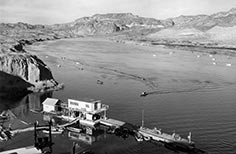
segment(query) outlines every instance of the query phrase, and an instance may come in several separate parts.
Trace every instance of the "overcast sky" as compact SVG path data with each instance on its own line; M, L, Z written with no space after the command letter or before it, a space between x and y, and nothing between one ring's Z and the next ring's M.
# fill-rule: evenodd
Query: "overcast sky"
M0 0L0 22L9 22L13 23L18 22L25 22L33 24L48 24L63 23L73 21L78 18L86 16L90 16L95 14L108 13L126 13L128 12L137 15L145 17L151 17L159 19L163 19L171 17L175 17L181 15L211 14L221 11L227 11L236 6L236 0Z

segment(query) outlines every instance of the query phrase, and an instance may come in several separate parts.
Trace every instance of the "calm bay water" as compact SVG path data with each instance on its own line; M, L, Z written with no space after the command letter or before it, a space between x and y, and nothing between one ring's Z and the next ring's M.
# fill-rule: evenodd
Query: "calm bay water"
M219 55L214 55L217 61L217 65L212 65L212 59L207 54L158 48L119 44L100 39L93 39L88 39L61 40L56 42L49 42L27 47L31 52L36 54L48 64L52 71L56 80L65 84L65 88L63 90L45 94L31 94L20 100L15 101L1 100L1 110L10 108L18 118L12 125L16 128L21 127L27 127L19 121L22 120L27 123L31 123L35 120L43 121L43 115L31 112L30 110L40 110L42 107L41 102L47 97L54 97L66 102L68 98L79 99L87 97L101 100L104 104L108 104L110 108L108 112L108 116L116 119L140 125L141 123L141 113L144 109L145 126L151 128L155 127L160 128L164 131L170 133L175 132L186 138L190 130L193 135L191 140L195 141L197 147L212 154L236 154L236 148L236 58ZM108 134L103 134L96 137L91 145L87 143L77 141L80 146L76 149L79 151L90 149L99 153L173 153L173 152L159 145L148 143L137 143L132 137L125 140ZM0 149L9 149L31 144L33 139L31 132L17 136L9 142L0 144ZM73 141L66 133L60 136L54 136L53 140L57 143L54 148L54 153L69 153L72 147ZM139 96L142 91L147 91L153 93L145 97ZM98 79L105 83L101 85L97 84ZM231 63L233 67L226 67L226 63ZM9 106L9 102L14 105ZM196 57L200 54L201 58ZM19 142L23 139L25 142Z

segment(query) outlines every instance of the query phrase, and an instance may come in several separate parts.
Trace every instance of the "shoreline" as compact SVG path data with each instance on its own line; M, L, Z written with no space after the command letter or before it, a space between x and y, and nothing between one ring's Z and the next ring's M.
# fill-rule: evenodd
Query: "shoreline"
M231 45L214 43L214 42L208 43L210 42L197 42L184 40L178 41L173 40L169 39L153 40L148 38L136 39L131 38L129 39L107 38L110 40L117 43L124 44L132 44L144 46L158 46L163 48L178 49L188 51L202 52L212 54L219 54L232 56L236 56L236 47ZM206 50L210 50L211 51L206 51Z

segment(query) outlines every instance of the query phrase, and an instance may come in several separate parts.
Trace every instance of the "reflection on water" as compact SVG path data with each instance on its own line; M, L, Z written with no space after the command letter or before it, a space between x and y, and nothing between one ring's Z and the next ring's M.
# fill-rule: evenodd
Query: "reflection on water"
M69 131L68 133L68 137L72 140L86 143L87 144L91 145L95 142L100 141L104 138L104 132L97 133L93 135L89 135L85 133L81 133L73 132Z
M13 129L24 127L26 125L32 123L40 117L40 115L32 115L33 112L38 112L42 110L42 103L40 103L48 97L52 97L52 92L48 92L46 93L32 93L25 96L21 98L17 101L2 99L1 100L0 113L7 113L7 120L0 121L2 125L3 125L6 127L10 127Z
M7 100L5 100L3 101L5 106L4 105L3 109L1 107L0 110L10 110L18 117L16 118L22 118L28 115L28 114L31 110L34 111L41 111L42 109L42 104L41 102L45 100L48 97L52 97L52 92L48 92L46 93L32 93L25 96L19 101L13 102L15 101L11 102Z
M164 144L151 142L149 143L142 143L136 142L132 134L128 135L120 134L121 133L108 134L105 128L101 127L92 135L85 134L85 131L77 132L66 131L62 134L53 135L53 142L55 142L53 149L53 153L70 152L73 147L73 144L76 143L76 150L78 153L82 153L86 151L92 151L99 154L102 153L141 153L139 154L148 153L172 153L177 151L182 152L184 151L172 145L167 146ZM42 123L47 121L53 118L54 124L62 123L62 121L52 116L38 112L42 110L42 102L48 97L52 97L53 93L52 92L48 93L44 93L30 94L26 96L19 101L17 105L7 108L6 106L4 109L12 112L12 114L16 117L10 121L12 124L12 129L23 127L27 127L31 126L30 122L32 123L36 120L40 120L40 117ZM18 148L22 146L27 146L23 144L25 143L15 145L15 137L2 145L0 145L0 148L10 147L11 148ZM27 137L33 138L33 133ZM7 126L9 122L4 123L4 125ZM24 134L20 134L20 136L24 136ZM8 146L12 144L13 146Z

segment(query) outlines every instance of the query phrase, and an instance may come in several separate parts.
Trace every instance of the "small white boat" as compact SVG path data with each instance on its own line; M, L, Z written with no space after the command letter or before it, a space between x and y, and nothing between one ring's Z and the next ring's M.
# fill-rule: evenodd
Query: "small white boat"
M149 94L145 91L141 93L140 96L143 97L147 96Z
M140 142L144 141L142 137L134 136L136 140L136 141Z
M97 84L103 84L103 81L99 80L97 80Z
M233 66L229 63L226 64L227 67L230 67Z
M0 134L0 141L7 141L9 138L5 132L3 131L1 131Z
M146 141L150 141L151 139L151 137L149 136L145 136L142 138Z

